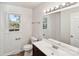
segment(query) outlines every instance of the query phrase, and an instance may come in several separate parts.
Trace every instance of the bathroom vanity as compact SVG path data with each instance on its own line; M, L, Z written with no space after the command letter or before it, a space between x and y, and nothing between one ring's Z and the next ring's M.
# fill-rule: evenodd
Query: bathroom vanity
M39 48L34 45L33 46L33 56L46 56Z
M33 52L34 56L46 56L44 55L49 56L79 56L79 48L74 47L64 43L57 41L53 39L48 39L50 40L44 39L42 40L37 42L33 42Z

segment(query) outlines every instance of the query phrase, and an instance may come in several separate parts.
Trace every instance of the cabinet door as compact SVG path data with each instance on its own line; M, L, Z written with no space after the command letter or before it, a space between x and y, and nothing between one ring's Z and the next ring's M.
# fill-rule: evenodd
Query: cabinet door
M42 52L37 48L37 47L33 45L33 56L47 56Z

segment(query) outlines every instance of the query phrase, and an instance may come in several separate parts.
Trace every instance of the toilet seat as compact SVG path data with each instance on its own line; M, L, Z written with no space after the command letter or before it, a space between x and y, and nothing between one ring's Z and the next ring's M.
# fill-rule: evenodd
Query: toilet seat
M32 44L28 44L24 45L24 50L27 51L32 50Z

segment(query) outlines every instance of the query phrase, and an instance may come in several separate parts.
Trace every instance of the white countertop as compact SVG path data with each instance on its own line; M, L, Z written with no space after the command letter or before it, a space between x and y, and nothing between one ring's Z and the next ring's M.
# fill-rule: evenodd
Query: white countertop
M37 42L33 42L34 45L38 48L45 54L48 56L79 56L79 49L75 47L73 47L64 43L61 42L62 46L60 45L55 44L55 40L53 43L52 41L50 42L49 40L45 39L42 40ZM56 49L51 46L55 45L58 46L58 49ZM58 41L57 43L59 44ZM53 40L53 39L52 38L52 40Z

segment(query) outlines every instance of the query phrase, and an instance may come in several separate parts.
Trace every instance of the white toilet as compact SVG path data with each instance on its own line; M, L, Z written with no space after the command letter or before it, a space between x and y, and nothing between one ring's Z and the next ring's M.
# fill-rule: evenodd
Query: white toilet
M28 44L24 45L24 49L25 53L24 51L24 56L32 56L32 44Z

